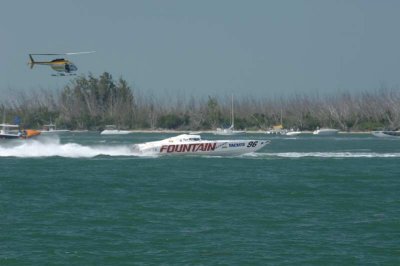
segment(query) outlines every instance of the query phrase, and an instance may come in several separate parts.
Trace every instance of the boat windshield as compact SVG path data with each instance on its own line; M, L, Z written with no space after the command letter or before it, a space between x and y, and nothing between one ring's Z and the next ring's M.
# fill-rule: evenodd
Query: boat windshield
M193 136L189 135L181 135L174 137L170 138L170 141L181 141L179 142L186 141L201 141L201 137L197 135Z

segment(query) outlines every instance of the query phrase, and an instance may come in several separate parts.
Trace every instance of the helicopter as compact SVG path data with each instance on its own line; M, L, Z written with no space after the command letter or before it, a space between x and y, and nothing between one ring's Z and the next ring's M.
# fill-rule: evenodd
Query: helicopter
M50 61L35 61L33 58L34 55L47 56L68 55L72 55L85 54L93 53L96 51L90 51L88 52L83 52L61 53L53 53L33 54L29 54L30 62L28 62L28 66L29 64L31 69L36 65L46 65L50 66L53 70L57 72L57 74L52 74L52 76L72 76L77 74L75 73L78 69L74 63L64 58L57 58Z

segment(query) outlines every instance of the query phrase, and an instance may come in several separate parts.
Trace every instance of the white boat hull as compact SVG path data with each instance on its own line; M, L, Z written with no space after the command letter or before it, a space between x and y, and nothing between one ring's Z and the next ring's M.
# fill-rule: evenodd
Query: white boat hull
M337 135L339 131L340 130L334 129L318 129L320 130L316 130L312 133L315 135L326 136L330 136Z
M269 143L271 141L265 140L204 140L189 142L170 141L166 140L133 145L132 149L134 152L138 152L145 155L201 155L224 156L231 156L251 153L259 150Z
M132 131L122 130L104 130L99 134L104 135L121 135L130 134L131 132Z
M390 138L399 138L400 136L400 131L374 131L370 133L373 133L371 134L377 137Z
M214 135L223 135L227 136L234 135L241 135L246 134L246 131L240 131L225 129L221 130L218 130L214 132Z
M286 133L286 136L297 136L303 133L299 131L290 131Z

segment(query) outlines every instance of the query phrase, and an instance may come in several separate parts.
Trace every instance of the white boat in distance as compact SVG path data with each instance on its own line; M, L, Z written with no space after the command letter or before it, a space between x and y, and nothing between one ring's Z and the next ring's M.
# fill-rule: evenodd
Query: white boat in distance
M370 132L373 133L371 134L377 137L390 138L399 138L400 136L400 131L395 131L385 130L387 131L383 130L385 131L374 131Z
M239 131L234 129L234 111L233 100L233 96L232 94L231 107L231 126L228 128L217 128L214 132L215 135L239 135L244 134L247 132L245 131Z
M232 124L231 127L227 128L217 128L214 132L215 135L241 135L246 134L246 131L242 131L234 130L234 128Z
M297 130L293 130L286 132L286 134L284 135L289 136L297 136L301 134L302 134L302 132Z
M63 129L56 129L56 125L52 123L51 123L47 125L44 125L42 131L41 129L41 133L45 133L43 134L50 133L61 133L68 132L71 130Z
M131 131L127 130L120 130L114 125L106 125L105 128L105 130L101 131L100 135L120 135L132 133Z
M292 129L290 130L284 129L280 126L282 125L277 125L279 126L274 126L274 128L265 132L265 134L274 135L291 136L293 137L302 134L302 132L298 130L294 130Z
M158 141L147 142L140 144L136 144L132 146L132 151L151 156L152 155L211 155L220 156L225 155L229 156L238 155L255 152L271 142L268 140L202 140L200 135L195 135L183 134L177 136Z
M339 131L340 130L328 128L320 128L322 129L318 129L313 132L314 135L329 136L337 135Z

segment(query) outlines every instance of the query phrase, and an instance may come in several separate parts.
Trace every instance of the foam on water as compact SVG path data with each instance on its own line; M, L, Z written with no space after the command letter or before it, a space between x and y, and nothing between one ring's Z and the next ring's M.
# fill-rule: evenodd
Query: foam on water
M259 157L271 157L292 158L314 157L321 158L400 158L400 153L387 153L365 152L283 152L281 153L255 153L249 154L246 156Z
M137 152L132 149L132 145L128 144L114 143L109 143L103 140L94 144L86 145L73 142L65 143L61 143L60 139L56 136L44 137L36 139L11 141L4 141L0 142L0 157L18 157L22 158L45 157L50 157L85 158L90 158L103 155L108 156L134 156L159 157L152 154L142 154ZM309 157L318 158L400 158L400 152L374 152L367 149L358 149L356 150L329 152L277 152L251 153L239 156L229 156L226 157L258 158L305 158ZM201 157L225 157L227 156L211 156L204 155Z
M4 143L0 144L0 157L52 157L56 156L72 158L77 158L84 157L89 158L101 155L114 156L141 156L141 154L136 153L131 149L129 145L115 145L111 146L101 145L87 146L74 143L68 143L62 144L58 138L49 138L45 139L13 142Z

